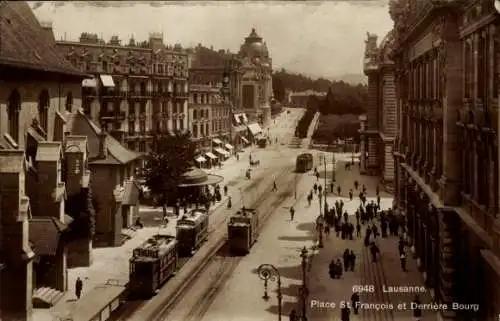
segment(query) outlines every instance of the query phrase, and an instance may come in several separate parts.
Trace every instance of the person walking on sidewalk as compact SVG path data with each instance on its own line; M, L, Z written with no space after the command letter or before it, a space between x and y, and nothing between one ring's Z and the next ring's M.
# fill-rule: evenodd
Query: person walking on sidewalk
M317 192L318 188L318 184L316 183L314 183L313 187L315 195Z
M354 186L356 190L358 190L359 184L357 180L354 181Z
M277 185L275 180L273 183L273 189L271 190L276 191L277 191Z
M407 272L406 265L406 256L404 252L402 254L401 252L400 259L401 267L403 272Z
M370 246L370 250L372 258L372 262L376 263L377 261L377 257L380 250L379 249L375 243L376 242L372 242Z
M413 310L413 316L415 319L415 321L420 321L422 316L422 311L420 307L421 306L421 302L419 297L417 294L412 302Z
M224 195L227 196L228 190L228 189L227 185L224 185Z
M78 300L79 298L80 300L82 290L83 288L83 284L82 280L78 277L75 284L75 294Z
M351 301L353 309L355 315L358 315L359 311L359 307L360 297L358 293L359 292L354 292L351 297Z
M351 188L349 191L349 198L351 202L353 199L353 192Z
M341 187L339 186L337 186L337 192L338 196L341 196Z
M361 226L359 221L358 220L356 227L356 234L357 238L361 237Z
M323 195L322 194L323 189L321 184L320 183L318 187L319 195Z
M332 194L334 191L334 183L332 180L330 183L330 188Z
M291 219L289 220L293 221L294 219L295 209L294 211L293 205L290 209L290 217Z
M298 317L295 309L292 309L289 316L289 321L298 321Z
M346 248L343 254L344 270L344 271L348 271L350 266L350 250Z
M351 249L349 256L350 265L350 269L353 273L354 269L356 260L356 256L352 250Z
M347 305L343 305L345 306L341 309L341 321L350 321L350 310L348 306Z
M404 254L405 244L405 243L402 237L401 236L398 243L398 247L399 255Z

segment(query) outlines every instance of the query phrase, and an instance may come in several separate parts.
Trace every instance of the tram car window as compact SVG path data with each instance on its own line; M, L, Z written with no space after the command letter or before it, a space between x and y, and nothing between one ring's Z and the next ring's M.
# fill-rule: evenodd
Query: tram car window
M238 211L230 217L228 224L228 242L230 251L234 254L245 254L249 253L250 249L257 239L258 235L259 222L256 210L252 209L246 209L246 208Z
M296 164L296 172L300 173L304 173L307 172L312 169L313 165L313 158L312 154L308 153L305 153L298 156L297 155Z
M132 295L143 297L151 297L164 284L167 279L175 273L178 263L178 243L174 236L166 235L155 235L147 240L138 247L133 250L132 256L129 261L130 265L129 278L129 285Z
M206 211L202 209L195 209L184 215L177 222L176 228L179 251L179 255L184 256L192 255L202 244L208 237L208 216Z

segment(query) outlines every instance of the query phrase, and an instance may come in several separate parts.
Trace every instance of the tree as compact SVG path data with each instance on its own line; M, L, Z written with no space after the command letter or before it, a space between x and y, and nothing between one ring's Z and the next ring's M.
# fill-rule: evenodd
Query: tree
M196 145L192 142L190 133L177 133L173 134L159 134L153 138L152 150L146 157L146 166L145 170L146 184L152 193L162 205L163 209L163 214L166 215L166 207L169 201L176 200L178 195L178 185L181 183L182 175L188 171L194 164L194 159L196 151Z

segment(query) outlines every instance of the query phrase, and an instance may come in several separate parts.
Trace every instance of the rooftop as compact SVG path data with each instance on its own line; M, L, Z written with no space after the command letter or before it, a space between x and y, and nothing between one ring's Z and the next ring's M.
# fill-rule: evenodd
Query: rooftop
M0 39L1 43L0 50L0 65L11 67L36 70L76 76L83 78L85 75L73 67L57 50L55 46L55 42L50 38L40 24L27 3L23 1L0 1Z

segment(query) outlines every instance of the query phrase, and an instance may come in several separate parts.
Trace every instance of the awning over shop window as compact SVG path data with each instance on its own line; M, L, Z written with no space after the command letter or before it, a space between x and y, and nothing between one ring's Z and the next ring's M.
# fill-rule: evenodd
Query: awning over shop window
M237 125L239 126L234 126L234 132L242 132L247 130L247 127L244 125Z
M252 123L247 126L252 135L255 136L261 133L262 131L261 127L256 123Z
M201 163L208 161L202 156L199 156L195 158L195 161Z
M217 155L216 157L213 153L210 152L205 153L206 156L213 160L216 160L217 159Z
M113 78L109 75L100 75L100 78L103 86L106 87L115 87L115 84Z
M214 148L215 151L220 154L227 157L231 155L226 151L221 148Z
M216 144L222 144L223 143L220 139L216 138L215 138L211 140L213 141L212 142Z
M95 78L92 78L88 79L84 79L82 82L82 87L87 88L97 88L97 79Z
M225 144L225 148L229 150L233 150L235 148L233 146L229 144Z
M241 139L243 142L248 144L249 142L245 137L241 137Z

